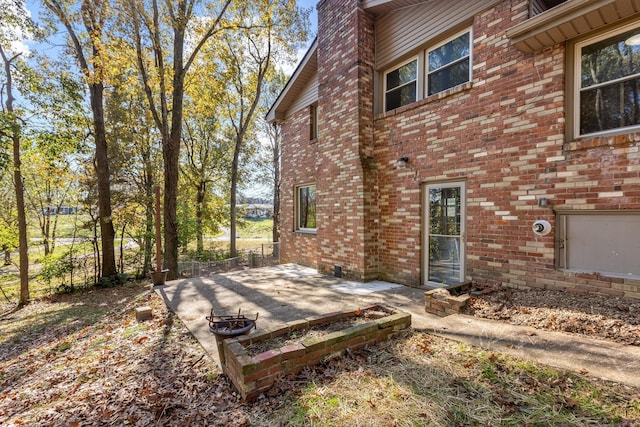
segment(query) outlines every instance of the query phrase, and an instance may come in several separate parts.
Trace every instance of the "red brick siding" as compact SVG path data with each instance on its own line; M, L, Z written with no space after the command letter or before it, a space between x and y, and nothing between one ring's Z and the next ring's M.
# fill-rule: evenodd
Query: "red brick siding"
M318 38L319 136L320 166L318 172L318 236L319 240L318 265L320 270L329 273L333 272L334 265L341 265L343 276L363 280L377 278L377 236L376 178L373 163L373 117L372 113L373 91L373 57L374 35L372 18L358 7L358 0L333 0L321 2L318 6L319 23L318 32L324 36Z
M474 38L474 68L472 85L432 99L427 99L389 114L379 116L375 122L376 163L380 166L381 248L380 278L412 284L420 283L421 259L421 184L443 180L467 180L467 277L475 282L585 291L640 297L637 282L591 276L587 277L556 271L554 267L554 234L537 238L530 230L535 219L545 219L554 224L555 216L552 208L538 208L537 199L544 196L554 209L639 209L640 159L637 141L640 135L565 143L565 118L564 45L532 55L522 54L511 46L503 31L525 17L526 2L514 3L505 1L475 18L473 26ZM402 154L409 157L409 169L395 169L394 163ZM585 146L601 146L587 150Z
M281 246L281 262L286 263L292 262L313 267L317 267L316 259L318 250L316 234L295 232L295 186L318 181L316 176L318 153L318 144L310 142L310 111L306 108L295 113L284 122L282 128L283 133L282 154L281 211L281 234L280 238Z
M554 234L537 238L530 229L534 219L547 219L555 227L554 209L640 209L640 134L569 141L565 137L565 91L565 45L559 45L535 54L524 54L513 48L504 31L527 17L527 1L504 1L473 18L473 82L385 114L373 117L373 22L354 0L325 0L319 4L318 74L319 78L319 135L316 171L318 190L318 231L316 252L293 237L292 224L292 185L313 175L311 154L295 132L308 136L308 121L301 125L297 114L285 124L287 144L302 144L293 150L306 153L293 159L283 148L283 172L285 179L283 202L283 254L297 254L324 272L332 272L335 264L341 265L348 276L361 279L378 278L413 285L420 285L422 266L422 216L421 191L426 183L453 180L467 181L466 277L480 284L540 287L580 292L596 292L640 298L639 281L567 273L555 269ZM409 156L408 168L395 167L400 156ZM548 198L548 208L538 207L537 198Z

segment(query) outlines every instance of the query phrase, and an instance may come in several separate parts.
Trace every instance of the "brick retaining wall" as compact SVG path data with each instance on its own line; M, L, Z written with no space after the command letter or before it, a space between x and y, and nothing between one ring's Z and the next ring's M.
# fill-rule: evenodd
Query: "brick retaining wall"
M222 347L224 364L223 370L246 401L251 401L270 388L277 379L287 374L300 372L304 367L317 364L334 356L347 349L359 349L386 340L395 332L410 326L411 322L410 314L378 305L372 305L355 311L332 313L317 317L286 323L283 327L273 330L267 330L260 333L224 340ZM252 344L261 342L314 326L321 325L355 316L358 311L377 310L387 312L387 316L362 323L319 337L306 338L301 341L278 348L268 350L254 356L250 355L246 348Z

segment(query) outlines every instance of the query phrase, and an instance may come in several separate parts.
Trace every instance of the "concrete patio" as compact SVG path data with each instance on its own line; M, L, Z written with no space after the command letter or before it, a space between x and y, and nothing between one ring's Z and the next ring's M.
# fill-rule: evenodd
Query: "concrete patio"
M412 314L412 328L424 330L449 338L557 367L589 374L604 379L640 387L640 347L630 346L556 332L550 332L462 315L440 317L424 312L424 290L381 281L358 283L319 274L315 270L293 264L277 266L230 272L207 277L183 279L169 282L164 286L156 286L155 290L164 300L168 307L178 315L213 359L219 362L215 338L209 330L206 318L213 308L215 315L241 313L250 318L259 315L257 326L258 331L275 328L285 322L332 312L358 308L373 303L382 303Z

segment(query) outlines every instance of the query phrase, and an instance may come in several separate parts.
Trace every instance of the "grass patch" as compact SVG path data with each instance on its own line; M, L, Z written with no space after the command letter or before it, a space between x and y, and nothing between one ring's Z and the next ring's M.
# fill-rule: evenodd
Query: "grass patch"
M71 238L75 236L77 238L90 238L92 234L91 229L82 228L82 225L92 220L88 214L78 214L62 215L51 215L51 226L52 226L57 217L56 234L56 238ZM31 218L29 222L28 235L34 238L41 238L41 232L39 228L38 222L35 218Z
M240 238L265 239L271 241L272 237L273 221L272 219L263 219L261 220L247 220L243 221L238 228L238 234Z
M291 392L292 405L289 409L285 404L276 418L288 425L308 425L427 426L478 425L504 426L521 425L614 425L637 422L640 418L639 404L640 390L612 383L591 379L584 376L468 346L462 352L458 343L420 332L407 332L400 337L377 347L336 359L321 367L315 368L279 385L283 391L304 377L315 379L313 386Z
M130 339L135 336L139 334L140 332L144 330L144 328L142 324L131 324L125 327L122 337L124 339Z
M147 282L114 288L93 288L84 292L38 300L16 311L5 313L0 319L0 415L9 425L164 425L349 426L528 426L637 425L640 421L640 389L609 382L461 344L420 331L409 330L379 345L341 356L278 381L274 389L250 404L242 403L226 378L176 316L168 311L162 299L150 290ZM135 322L135 307L148 304L154 312L152 320Z

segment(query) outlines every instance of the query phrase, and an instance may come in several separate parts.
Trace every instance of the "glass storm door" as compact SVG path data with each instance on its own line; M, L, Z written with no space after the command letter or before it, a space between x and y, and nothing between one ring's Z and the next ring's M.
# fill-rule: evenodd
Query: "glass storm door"
M427 185L424 194L426 200L424 201L426 221L424 244L426 248L424 265L426 266L425 285L450 286L463 282L465 277L464 266L465 200L465 182L453 182Z

